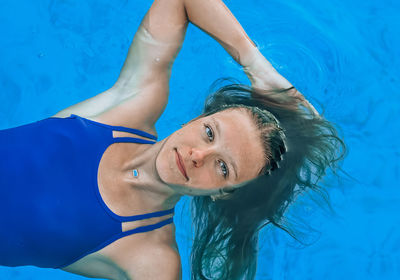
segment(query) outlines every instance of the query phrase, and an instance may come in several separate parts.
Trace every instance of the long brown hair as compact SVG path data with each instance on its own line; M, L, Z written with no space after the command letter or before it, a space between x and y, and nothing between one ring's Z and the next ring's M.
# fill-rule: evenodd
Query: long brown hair
M291 89L274 90L270 91L256 90L244 85L234 83L221 87L207 97L202 116L206 116L231 107L238 107L242 105L268 111L273 114L279 122L280 127L284 130L286 150L277 167L268 175L262 174L248 184L235 190L227 200L212 201L210 197L204 196L193 197L191 203L194 237L191 255L191 265L192 279L225 279L229 280L254 279L257 265L258 239L258 232L268 224L272 224L292 234L284 224L284 214L288 207L299 194L309 190L321 192L324 188L317 184L326 173L328 167L334 171L338 168L338 162L344 158L347 153L345 144L339 137L335 125L324 118L322 113L318 118L308 109L301 105L302 100L291 94ZM261 136L265 146L266 155L273 155L277 154L281 141L274 141L280 137L277 132L271 139L271 129L262 132ZM265 127L271 124L268 118L258 118L257 128ZM271 161L267 160L268 167L263 171L271 169ZM218 80L213 86L222 81Z

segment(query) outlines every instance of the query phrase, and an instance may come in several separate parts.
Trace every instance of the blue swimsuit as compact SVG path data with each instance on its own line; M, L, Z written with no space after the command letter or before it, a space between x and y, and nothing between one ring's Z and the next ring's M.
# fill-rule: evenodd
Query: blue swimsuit
M31 265L50 268L61 268L69 265L87 255L97 251L118 239L135 233L151 231L173 222L172 217L152 225L144 226L123 232L121 223L155 217L160 217L174 212L174 208L147 214L132 216L119 216L112 212L103 201L99 192L97 181L98 168L102 155L110 144L120 142L155 144L156 137L143 131L117 126L112 126L89 120L75 115L65 118L52 117L29 124L0 131L0 265L11 266ZM132 133L151 139L147 140L129 137L113 137L112 130Z

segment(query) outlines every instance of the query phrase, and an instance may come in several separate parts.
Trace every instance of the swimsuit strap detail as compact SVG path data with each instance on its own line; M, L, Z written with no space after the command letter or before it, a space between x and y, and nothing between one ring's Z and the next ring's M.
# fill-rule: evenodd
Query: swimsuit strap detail
M134 229L119 233L119 234L115 235L110 239L102 243L96 247L82 255L79 256L75 258L71 261L71 259L69 262L55 268L62 268L67 266L73 263L87 255L88 255L97 251L105 247L115 241L121 238L132 234L151 231L162 227L173 222L173 218L169 218L167 219L162 221L154 224L138 227Z
M143 131L136 129L119 126L114 126L108 125L114 129L112 130L117 130L119 131L132 133L140 136L149 138L154 140L158 139L155 136Z
M171 208L171 209L160 211L144 214L132 216L126 217L128 216L119 216L119 220L123 222L128 222L140 220L147 219L147 218L160 217L165 215L174 213L174 208Z
M155 141L151 141L143 139L130 137L114 137L113 140L114 143L131 143L148 144L153 144L157 143Z
M102 123L98 122L85 118L79 116L74 114L72 114L69 116L73 118L73 117L87 120L88 121L97 125L98 125L110 128L113 130L131 133L134 134L151 139L156 140L157 140L157 137L149 133L136 129L120 126L115 126Z
M173 218L172 217L157 223L149 225L138 227L134 229L123 232L121 234L119 237L124 237L135 233L148 232L162 227L173 222Z

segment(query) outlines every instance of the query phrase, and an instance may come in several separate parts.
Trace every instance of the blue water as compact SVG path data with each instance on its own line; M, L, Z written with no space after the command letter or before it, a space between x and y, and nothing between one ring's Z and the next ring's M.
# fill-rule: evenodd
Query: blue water
M316 231L304 237L312 241L310 246L300 246L280 231L272 229L263 231L260 237L260 251L256 280L273 279L400 279L400 205L399 178L400 96L399 92L400 44L399 1L343 0L336 1L298 0L227 0L226 3L264 54L278 70L321 110L321 103L325 109L325 117L339 125L350 152L341 167L355 179L345 178L338 181L329 173L323 183L328 187L334 212L304 198L292 208L290 213L297 214ZM101 0L80 1L76 0L7 1L0 0L0 129L20 125L48 117L66 107L93 96L111 87L117 78L133 35L151 1ZM188 30L183 48L176 61L173 70L169 105L156 128L163 139L199 113L209 85L220 76L233 76L248 84L240 68L218 44L192 25ZM32 267L10 268L0 266L0 279L72 279L87 279L66 272ZM190 221L180 212L188 209L189 199L184 199L176 207L177 239L183 265L183 279L189 279Z

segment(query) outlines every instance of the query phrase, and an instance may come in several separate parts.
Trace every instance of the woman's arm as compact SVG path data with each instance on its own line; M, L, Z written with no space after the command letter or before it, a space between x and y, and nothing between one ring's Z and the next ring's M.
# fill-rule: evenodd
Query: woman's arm
M143 75L150 77L142 80L146 83L158 72L170 74L170 70L174 59L180 48L188 22L193 23L220 43L225 49L243 68L253 87L268 90L278 88L289 88L293 85L277 72L249 38L240 24L221 0L156 0L144 19L134 40L123 68L118 82L126 85L134 77L133 72L139 77ZM150 38L158 52L152 52L153 48L142 38ZM139 51L142 49L147 51Z
M83 102L82 107L72 111L68 110L62 114L67 117L71 112L80 115L85 114L104 123L133 127L137 127L138 123L142 124L146 127L152 128L157 120L161 115L166 106L168 100L169 86L168 88L172 65L182 45L188 23L192 22L219 42L238 63L245 65L255 47L237 20L221 0L155 0L143 19L134 37L125 61L115 85L108 91Z
M84 116L90 116L105 123L130 127L136 127L141 124L152 129L165 108L168 100L169 86L172 65L182 45L187 28L188 22L192 22L219 42L238 63L246 67L250 80L258 75L262 79L268 79L267 75L260 75L258 68L252 66L254 62L254 53L259 51L247 35L240 24L221 0L155 0L143 19L134 37L127 56L118 78L114 86L105 92L61 111L57 116L67 116L72 113ZM270 66L262 69L273 69L264 57L266 64ZM276 77L284 78L277 73Z
M117 87L126 89L128 93L133 89L145 87L150 83L156 83L160 80L169 80L171 72L171 68L174 60L182 46L187 27L188 21L183 0L155 0L150 8L145 15L134 37L118 79L115 85Z
M66 117L71 114L75 114L108 124L144 129L154 134L154 125L164 109L168 99L170 73L172 64L181 47L185 34L188 21L183 0L155 0L145 15L133 39L119 76L115 84L109 89L95 96L67 108L57 113L54 117ZM133 11L131 16L135 16Z
M169 77L172 64L182 45L188 22L193 23L211 36L221 44L236 61L242 65L246 65L247 61L252 58L252 52L256 48L254 44L248 37L240 24L221 0L155 0L143 20L134 38L116 85L128 89L133 86L145 85L154 81L154 76L159 76L165 74Z
M262 91L258 91L259 93L264 94L268 94L268 90L281 89L286 89L293 88L287 92L292 95L298 98L306 108L308 108L317 118L319 115L318 111L314 107L297 89L292 86L292 84L276 71L273 67L259 51L258 49L254 49L253 51L249 52L248 59L243 67L244 71L251 82L253 88L262 89Z
M294 87L291 83L281 75L277 71L261 53L255 45L250 39L242 27L222 1L216 0L185 0L185 8L189 18L190 22L196 25L206 32L219 42L238 63L242 66L247 76L251 82L253 88L259 88L265 90L288 88ZM317 117L318 113L314 108L297 89L294 88L289 92L301 99L304 106L309 108Z

